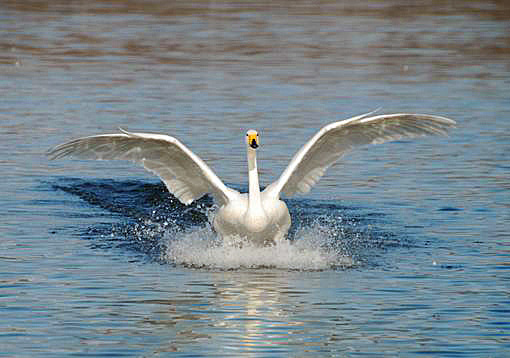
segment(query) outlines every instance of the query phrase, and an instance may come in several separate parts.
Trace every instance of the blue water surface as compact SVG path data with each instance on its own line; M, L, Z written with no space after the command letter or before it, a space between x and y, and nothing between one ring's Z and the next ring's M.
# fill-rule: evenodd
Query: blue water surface
M431 2L426 5L397 0L358 2L179 2L130 0L125 2L92 1L84 2L4 1L0 6L0 162L3 181L0 205L0 357L166 357L506 357L510 355L510 95L509 44L510 6L500 1ZM347 155L305 196L287 198L293 221L288 243L274 248L223 248L208 224L214 202L207 196L187 208L178 202L157 179L131 163L73 160L49 161L45 150L73 138L125 129L172 134L205 160L227 184L244 191L248 184L243 140L246 129L257 128L261 137L259 165L262 185L269 185L281 172L297 149L324 124L380 108L381 113L408 112L436 114L455 119L458 124L448 137L435 137L363 147Z

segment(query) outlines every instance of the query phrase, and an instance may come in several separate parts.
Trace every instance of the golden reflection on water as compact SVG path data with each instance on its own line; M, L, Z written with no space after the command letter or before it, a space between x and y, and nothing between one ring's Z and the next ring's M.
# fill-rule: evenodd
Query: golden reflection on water
M289 295L300 293L294 291L289 287L284 274L267 272L262 274L246 273L237 275L235 280L229 279L227 284L218 290L218 304L225 307L230 307L234 310L225 316L225 325L229 326L239 332L239 341L231 343L233 349L238 349L247 351L260 350L282 346L288 346L292 340L291 335L301 333L305 323L293 320L289 315L294 312L287 312L288 308L293 306Z
M329 336L308 336L310 323L294 318L305 313L303 304L299 302L309 293L306 289L302 290L291 287L293 278L286 271L252 271L204 273L207 282L194 281L173 298L137 301L127 301L131 303L142 303L148 307L152 307L152 311L138 326L148 326L161 330L167 329L176 333L166 342L156 352L179 351L184 350L186 346L196 344L207 344L222 337L222 342L209 348L210 355L220 355L224 352L238 352L249 353L277 351L286 352L291 345L305 347L324 346Z

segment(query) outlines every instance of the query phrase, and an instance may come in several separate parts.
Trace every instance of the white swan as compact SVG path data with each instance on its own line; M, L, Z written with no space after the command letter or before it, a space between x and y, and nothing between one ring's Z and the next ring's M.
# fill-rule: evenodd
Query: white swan
M286 205L280 198L283 192L287 197L297 193L307 193L330 166L346 152L359 145L384 143L383 142L431 134L446 135L448 128L455 126L455 121L443 117L417 114L396 114L371 116L373 112L329 124L316 133L294 156L287 167L278 179L261 192L259 185L256 156L259 140L258 133L250 129L246 135L249 183L249 191L246 195L225 186L208 165L174 137L159 134L133 133L122 130L120 134L108 134L79 138L58 146L47 153L53 159L69 156L87 159L112 159L127 160L143 164L145 168L160 177L170 192L186 205L208 193L212 195L219 207L213 219L213 225L216 231L223 239L244 238L262 245L270 244L284 238L291 224L289 212Z

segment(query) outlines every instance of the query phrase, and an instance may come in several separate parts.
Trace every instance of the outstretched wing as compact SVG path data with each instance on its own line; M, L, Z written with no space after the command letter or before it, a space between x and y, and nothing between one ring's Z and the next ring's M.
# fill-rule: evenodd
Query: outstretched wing
M277 181L266 188L268 194L278 196L282 193L288 196L298 193L306 193L320 179L327 169L345 153L358 146L369 144L378 144L390 141L426 135L446 135L448 128L455 126L455 121L443 117L418 114L395 114L371 116L372 112L345 120L329 124L324 127L305 144L295 155Z
M207 193L211 193L220 205L229 201L237 192L226 187L208 165L174 137L165 135L141 133L132 133L121 130L123 133L99 135L76 139L58 146L48 152L51 159L56 159L69 156L85 159L110 160L108 159L125 160L140 163L148 170L161 178L170 192L176 196L181 202L187 205Z

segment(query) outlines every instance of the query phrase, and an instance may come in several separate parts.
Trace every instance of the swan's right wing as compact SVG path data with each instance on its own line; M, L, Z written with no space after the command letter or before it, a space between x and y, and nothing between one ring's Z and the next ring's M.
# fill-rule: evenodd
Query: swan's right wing
M85 159L91 159L106 160L111 159L126 160L142 164L146 169L160 177L170 192L176 196L181 202L187 205L207 193L211 193L220 206L234 198L237 192L226 187L223 183L209 167L209 166L174 137L165 135L141 133L133 133L122 131L123 133L99 135L76 139L58 146L48 152L51 159L56 159L69 156Z
M265 189L269 195L277 197L282 193L288 196L298 193L306 193L322 176L328 167L338 160L343 154L358 146L369 144L378 144L390 141L432 134L441 135L446 135L448 129L456 125L454 121L443 117L418 114L395 114L371 116L373 112L326 125L303 146L295 155L278 180Z

